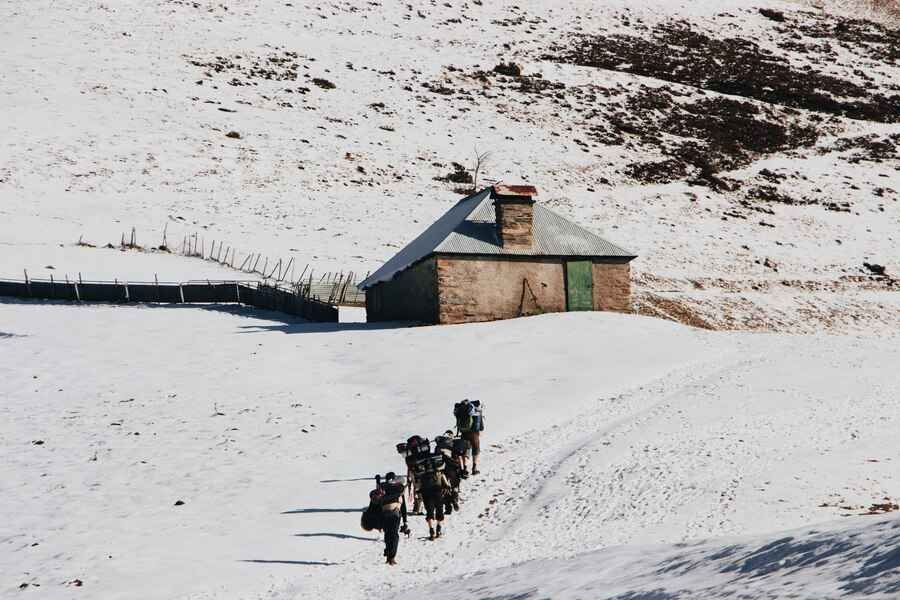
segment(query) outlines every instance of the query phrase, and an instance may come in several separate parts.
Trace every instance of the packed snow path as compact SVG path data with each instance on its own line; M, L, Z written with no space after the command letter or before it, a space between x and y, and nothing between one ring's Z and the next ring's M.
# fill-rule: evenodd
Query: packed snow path
M188 598L362 598L536 558L556 558L615 545L672 543L724 535L765 534L864 512L862 507L900 495L896 470L900 349L893 339L709 333L646 318L606 314L567 314L469 326L379 329L363 324L329 326L285 322L276 315L226 307L127 307L0 303L0 351L2 471L0 559L4 593L39 583L42 597L69 597L73 580L98 597ZM414 433L432 437L450 426L452 402L468 396L487 402L484 474L465 482L463 510L448 519L445 538L427 543L422 517L412 517L413 538L401 541L398 568L386 570L377 536L360 531L358 521L374 473L403 468L393 445Z

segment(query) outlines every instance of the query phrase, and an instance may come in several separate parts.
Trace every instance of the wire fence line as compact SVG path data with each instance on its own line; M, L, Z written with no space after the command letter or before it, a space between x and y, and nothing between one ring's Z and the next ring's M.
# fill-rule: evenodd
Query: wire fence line
M270 260L269 256L256 252L244 253L225 243L214 239L208 246L205 239L196 233L184 236L179 253L184 256L203 259L241 272L260 275L264 280L298 286L307 296L340 305L357 306L365 306L365 293L357 288L357 284L369 275L361 276L353 271L329 272L316 274L308 263L301 269L292 256L288 261L281 258Z
M338 322L338 309L331 301L327 302L311 296L300 286L267 281L209 280L178 282L95 281L74 280L40 279L29 278L26 271L24 280L12 279L0 279L0 296L28 299L64 300L78 302L129 303L133 302L152 303L235 303L282 312L318 322Z

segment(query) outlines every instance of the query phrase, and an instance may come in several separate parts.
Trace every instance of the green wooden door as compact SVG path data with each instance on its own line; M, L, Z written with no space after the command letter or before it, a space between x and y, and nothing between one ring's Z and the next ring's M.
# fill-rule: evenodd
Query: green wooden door
M566 264L566 277L567 311L589 311L593 309L593 296L592 261L568 261Z

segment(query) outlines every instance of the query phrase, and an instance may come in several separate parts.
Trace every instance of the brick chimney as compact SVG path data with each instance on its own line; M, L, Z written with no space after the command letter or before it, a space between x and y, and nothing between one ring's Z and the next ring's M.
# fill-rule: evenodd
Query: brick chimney
M491 194L495 204L497 232L502 246L507 249L518 250L528 250L532 248L533 240L533 208L537 191L534 186L524 185L507 185L497 184L492 187Z

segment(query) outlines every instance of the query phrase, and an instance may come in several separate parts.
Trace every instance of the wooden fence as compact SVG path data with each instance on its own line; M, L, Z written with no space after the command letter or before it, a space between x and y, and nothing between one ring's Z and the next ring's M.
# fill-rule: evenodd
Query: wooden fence
M260 308L282 312L318 322L338 322L338 309L333 305L310 296L300 286L256 281L192 281L180 283L164 282L87 281L49 280L27 278L23 280L0 279L0 296L82 302L99 302L122 303L136 302L153 303L238 303Z

